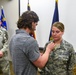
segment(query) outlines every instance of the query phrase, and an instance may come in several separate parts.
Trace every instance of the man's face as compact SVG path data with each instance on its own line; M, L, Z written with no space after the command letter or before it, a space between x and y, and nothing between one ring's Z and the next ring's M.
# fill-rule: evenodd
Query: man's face
M38 26L38 22L32 22L32 31L35 31L36 29L37 24Z

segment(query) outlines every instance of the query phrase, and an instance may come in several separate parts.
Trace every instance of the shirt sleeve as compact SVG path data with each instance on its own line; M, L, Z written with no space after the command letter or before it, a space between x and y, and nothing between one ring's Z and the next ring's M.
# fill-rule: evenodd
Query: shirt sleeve
M38 59L40 55L39 46L36 40L32 38L29 38L27 41L27 45L25 42L24 47L24 52L30 61L32 62ZM26 50L25 51L25 49L26 49Z
M29 59L32 61L34 61L38 59L40 55L38 43L37 45L37 41L33 41L29 46Z
M74 71L76 67L76 61L75 56L75 52L72 46L70 49L70 55L68 63L68 71L69 75L74 75Z

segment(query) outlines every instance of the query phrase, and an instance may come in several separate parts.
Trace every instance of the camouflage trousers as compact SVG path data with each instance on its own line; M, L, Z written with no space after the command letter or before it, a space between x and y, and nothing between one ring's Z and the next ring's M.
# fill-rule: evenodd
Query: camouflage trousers
M1 60L0 63L0 72L2 72L2 75L11 75L10 72L10 65L9 61L5 60Z

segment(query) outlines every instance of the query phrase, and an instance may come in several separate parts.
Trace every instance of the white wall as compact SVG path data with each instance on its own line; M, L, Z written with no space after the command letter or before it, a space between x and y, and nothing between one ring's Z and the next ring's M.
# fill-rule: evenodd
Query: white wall
M55 5L55 0L29 0L30 5L31 9L31 10L35 11L38 15L40 19L39 24L37 27L36 32L36 37L39 44L39 46L44 47L45 43L48 41L50 32L51 25L54 11ZM76 9L75 11L76 4L76 0L71 0L73 1L69 0L58 0L59 2L58 1L59 14L59 18L62 23L64 23L65 27L65 32L63 38L69 42L74 46L75 52L76 50L76 32L75 34L76 30ZM26 10L27 10L27 5L28 1L27 3L28 0L19 0L21 1L20 8L21 6L20 11L21 9L20 14Z
M0 10L1 8L1 4L3 7L4 11L7 23L8 30L9 40L9 42L11 38L15 33L16 28L17 30L16 23L17 22L19 15L19 11L18 4L18 0L0 0ZM9 60L10 58L10 52L9 54ZM0 13L1 13L1 12L0 11Z
M39 16L40 20L38 25L37 28L36 33L36 37L40 47L44 47L45 44L48 40L51 26L52 20L53 17L55 0L30 0L28 1L30 1L31 10L35 11ZM64 23L65 25L65 33L63 37L64 39L68 41L73 45L75 50L76 50L76 32L75 34L76 30L76 20L75 22L76 18L76 9L75 11L76 3L75 5L76 1L76 0L71 0L73 1L69 0L59 0L59 4L58 2L59 8L59 17L60 21ZM19 17L19 11L18 2L19 0L12 0L11 1L9 0L0 0L0 6L3 5L4 9L4 11L6 18L8 26L9 42L11 38L15 33L16 28L17 30L16 23ZM28 0L21 0L19 1L21 1L21 15L22 13L22 12L27 10L27 2ZM10 59L10 54L9 57Z
M74 47L74 48L76 52L76 9L75 11L76 4L76 0L71 0L73 1L69 0L59 0L59 4L60 16L60 21L62 21L65 25L65 30L64 39L71 43Z

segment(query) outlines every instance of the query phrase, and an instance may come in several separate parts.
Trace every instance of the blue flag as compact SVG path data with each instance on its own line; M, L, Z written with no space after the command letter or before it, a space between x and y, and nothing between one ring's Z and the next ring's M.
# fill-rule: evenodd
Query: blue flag
M7 30L6 18L5 17L3 7L1 10L1 24L2 22L1 26Z
M52 24L54 23L55 22L59 21L59 17L58 6L58 0L56 0L55 3L55 8L53 17ZM49 41L53 39L52 36L52 30L50 30ZM52 27L52 26L51 24L51 29Z

